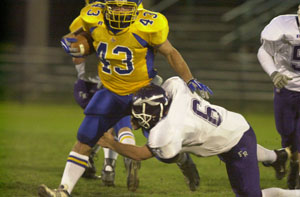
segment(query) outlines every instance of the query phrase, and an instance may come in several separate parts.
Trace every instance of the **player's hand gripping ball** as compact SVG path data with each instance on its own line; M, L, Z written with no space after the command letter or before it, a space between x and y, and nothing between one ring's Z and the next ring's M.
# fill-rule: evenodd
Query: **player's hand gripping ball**
M93 44L93 40L91 36L87 33L83 31L84 32L76 33L78 34L73 34L70 36L69 36L62 38L61 42L62 46L66 52L67 53L73 57L84 57L89 55L93 53L94 51Z

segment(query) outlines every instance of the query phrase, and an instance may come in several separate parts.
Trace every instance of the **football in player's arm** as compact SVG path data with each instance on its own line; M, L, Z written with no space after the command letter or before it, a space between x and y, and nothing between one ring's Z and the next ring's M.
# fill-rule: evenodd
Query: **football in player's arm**
M275 162L279 172L283 167L288 158L288 150L282 149L274 152L257 145L255 133L251 127L241 114L229 111L220 106L214 105L203 99L196 94L190 92L188 87L184 81L176 76L167 80L161 87L152 84L141 89L134 94L132 108L132 115L135 120L143 129L148 130L149 135L147 144L141 147L121 144L115 141L109 133L105 133L100 139L98 143L102 146L108 147L123 155L139 160L144 160L156 156L162 159L169 159L177 158L186 153L190 153L200 157L206 157L217 155L225 163L230 183L236 196L252 196L259 197L282 196L286 197L291 196L300 196L300 190L285 190L277 188L260 189L260 183L258 163L258 158L263 161L271 164Z

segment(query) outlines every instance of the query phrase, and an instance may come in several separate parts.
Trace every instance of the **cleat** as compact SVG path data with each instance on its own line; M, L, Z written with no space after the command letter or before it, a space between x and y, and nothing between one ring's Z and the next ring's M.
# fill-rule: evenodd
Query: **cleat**
M124 157L124 162L126 170L128 174L127 175L127 186L128 190L133 192L136 191L139 186L138 170L141 168L141 162L139 161L137 161Z
M101 177L102 181L105 186L114 186L115 173L115 169L116 161L115 159L106 158L104 162L103 168L101 172Z
M299 163L294 161L290 161L290 169L287 179L287 184L289 189L295 189L297 185L298 188L299 186L299 180L298 180L298 184L297 182L299 172Z
M290 154L289 149L285 148L281 149L274 150L277 156L277 157L276 161L272 163L268 163L262 162L265 167L269 167L271 166L273 167L275 171L276 179L281 180L286 174L286 163L288 159Z
M67 190L67 187L63 185L62 185L57 189L51 189L46 186L46 185L43 184L39 186L38 191L38 196L41 197L71 197Z
M186 160L183 164L177 163L177 164L182 172L185 178L185 180L191 191L196 191L197 188L200 184L200 177L197 169L196 166L193 161L189 155L190 154L186 154L187 158Z
M98 179L102 177L96 175L96 168L94 164L93 156L90 156L88 162L88 166L82 176L83 178L92 179Z

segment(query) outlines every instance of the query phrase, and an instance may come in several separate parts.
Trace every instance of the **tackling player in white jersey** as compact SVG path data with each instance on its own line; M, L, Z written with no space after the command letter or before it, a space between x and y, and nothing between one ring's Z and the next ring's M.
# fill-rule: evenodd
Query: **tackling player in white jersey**
M174 77L167 80L161 87L152 85L143 88L134 94L133 100L132 113L135 123L138 123L141 127L149 132L148 143L142 147L122 144L115 141L111 135L107 133L101 138L99 142L101 146L108 147L125 156L138 160L143 160L148 159L154 156L164 159L178 159L185 160L181 156L185 153L191 153L200 157L205 157L218 155L221 160L225 162L228 175L232 188L236 196L253 196L257 197L280 196L285 197L296 196L300 196L300 190L285 190L278 188L272 188L261 190L258 163L258 158L263 159L261 154L265 151L261 146L257 146L256 137L252 128L241 114L229 111L222 107L211 104L196 94L192 93L182 79L178 77Z
M300 11L298 11L298 15L281 15L274 18L263 30L261 34L261 40L262 44L257 54L259 62L264 70L271 78L274 84L274 111L276 126L277 130L281 137L281 144L283 148L289 147L291 148L292 156L290 164L290 172L287 181L289 189L300 188L299 164L300 156L300 94L300 43L299 20Z

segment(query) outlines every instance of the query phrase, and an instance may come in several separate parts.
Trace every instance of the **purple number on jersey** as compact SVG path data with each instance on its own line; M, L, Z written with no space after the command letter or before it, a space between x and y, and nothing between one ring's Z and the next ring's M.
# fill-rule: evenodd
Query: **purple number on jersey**
M221 116L218 111L208 106L205 106L205 110L203 112L200 108L201 106L201 102L199 100L193 99L192 102L192 108L195 113L201 118L205 120L206 120L212 124L216 126L219 126L221 124L222 120Z
M293 54L292 61L296 61L299 62L300 60L300 46L298 45L296 46L294 46L293 49ZM292 63L291 65L294 70L299 71L300 71L300 65L296 64L294 64Z

